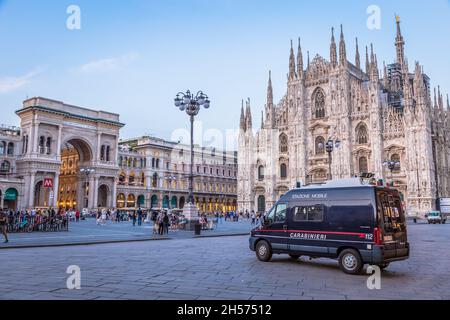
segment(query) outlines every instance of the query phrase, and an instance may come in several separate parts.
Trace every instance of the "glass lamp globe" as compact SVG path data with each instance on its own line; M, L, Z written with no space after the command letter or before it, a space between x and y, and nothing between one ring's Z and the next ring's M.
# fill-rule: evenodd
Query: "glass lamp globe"
M206 99L203 105L205 109L208 109L210 106L210 101L207 99Z

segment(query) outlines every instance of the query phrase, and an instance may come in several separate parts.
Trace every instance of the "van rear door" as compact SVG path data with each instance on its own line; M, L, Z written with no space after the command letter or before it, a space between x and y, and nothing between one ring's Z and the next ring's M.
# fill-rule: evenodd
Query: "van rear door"
M381 232L380 233L381 239L379 239L385 247L386 253L384 258L388 258L405 255L407 251L407 234L405 214L403 210L399 193L395 190L378 189L377 191L378 221L378 227Z

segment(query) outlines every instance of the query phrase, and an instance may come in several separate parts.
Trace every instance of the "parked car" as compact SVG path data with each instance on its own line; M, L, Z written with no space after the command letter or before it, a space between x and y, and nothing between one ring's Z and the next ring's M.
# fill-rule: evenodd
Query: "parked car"
M430 211L426 216L427 219L429 224L445 224L446 222L446 216L445 216L439 211Z

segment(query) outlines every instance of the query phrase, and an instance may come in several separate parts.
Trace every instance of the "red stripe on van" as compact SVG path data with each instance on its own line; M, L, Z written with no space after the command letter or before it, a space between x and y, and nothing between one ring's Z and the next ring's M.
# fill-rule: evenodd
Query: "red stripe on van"
M298 230L268 230L262 229L264 230L257 230L257 232L275 232L294 233L305 233L320 234L324 234L343 235L357 236L360 238L364 238L365 240L366 234L362 233L345 232L325 231L318 231Z

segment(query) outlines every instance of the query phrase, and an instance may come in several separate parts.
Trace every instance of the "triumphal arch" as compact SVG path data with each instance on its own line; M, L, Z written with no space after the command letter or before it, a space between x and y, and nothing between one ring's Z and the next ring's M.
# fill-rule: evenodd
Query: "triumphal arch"
M22 108L15 113L20 117L22 133L21 154L16 163L18 176L22 178L25 183L23 199L25 208L47 208L82 209L111 208L115 207L116 192L116 180L119 168L117 162L119 131L124 125L120 122L118 114L102 111L97 111L67 104L57 101L40 97L25 100Z

